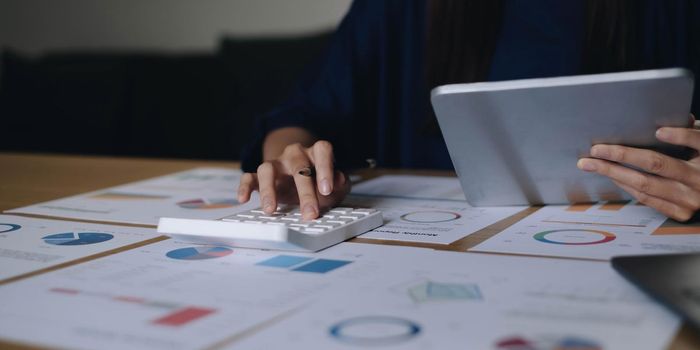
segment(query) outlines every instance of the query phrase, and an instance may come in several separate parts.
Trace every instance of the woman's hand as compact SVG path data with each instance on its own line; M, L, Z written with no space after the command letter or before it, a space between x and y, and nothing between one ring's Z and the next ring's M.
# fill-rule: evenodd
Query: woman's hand
M665 215L679 221L688 221L700 208L700 158L698 154L700 150L700 130L688 128L673 128L665 127L657 130L656 137L661 141L671 144L685 146L695 150L694 156L688 161L673 158L653 151L616 145L596 145L591 148L591 156L596 158L583 158L579 160L577 166L584 171L594 172L608 177L619 186L634 197L641 203L654 208ZM620 164L627 164L646 171L646 173L621 166Z
M317 141L310 147L305 147L298 143L291 144L285 147L281 155L275 159L265 161L257 169L257 173L245 173L241 179L238 191L238 200L242 203L247 202L253 190L260 191L261 205L264 211L269 214L275 211L278 204L292 204L299 203L303 219L308 220L317 218L322 208L327 208L337 205L350 191L350 182L342 172L334 170L332 145L326 141ZM301 169L310 168L315 169L315 176L311 176L300 174Z

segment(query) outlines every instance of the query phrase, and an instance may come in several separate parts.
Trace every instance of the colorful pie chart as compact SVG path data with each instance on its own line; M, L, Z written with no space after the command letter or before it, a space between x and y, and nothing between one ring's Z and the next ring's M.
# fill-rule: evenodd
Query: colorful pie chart
M20 225L14 224L4 223L0 223L0 233L3 233L15 231L20 229L21 227Z
M233 253L232 249L224 247L189 247L185 248L182 248L170 251L166 255L167 257L178 260L200 260L213 259L223 257Z
M61 233L49 235L42 238L44 242L48 244L65 246L86 245L100 243L110 240L115 237L111 234L106 233L86 232L75 233L73 232L69 232L65 233Z
M567 245L589 245L606 243L614 240L617 237L612 233L606 231L585 229L559 229L540 232L534 235L533 238L538 241L545 243Z
M185 209L217 209L230 208L235 206L239 204L235 199L229 199L220 198L216 199L195 199L184 201L177 203L178 206Z
M573 336L566 336L562 337L554 336L543 336L533 339L517 336L503 339L497 342L496 349L501 350L603 350L602 346L595 342L590 340Z

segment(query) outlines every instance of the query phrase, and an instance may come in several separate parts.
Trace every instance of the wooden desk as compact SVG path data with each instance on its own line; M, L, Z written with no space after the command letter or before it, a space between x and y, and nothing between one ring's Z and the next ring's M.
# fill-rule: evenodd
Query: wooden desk
M209 166L233 168L240 167L236 162L175 160L52 155L45 155L10 153L0 153L0 211L31 204L135 181L201 166ZM427 247L445 250L464 251L497 233L537 209L531 208L464 238L449 245L427 244L389 241L382 241L357 238L352 241L366 243L403 245ZM700 337L694 334L688 327L684 325L669 349L687 350L692 349L700 350ZM451 172L392 170L379 170L362 173L367 178L383 174L405 173L431 175L455 175Z

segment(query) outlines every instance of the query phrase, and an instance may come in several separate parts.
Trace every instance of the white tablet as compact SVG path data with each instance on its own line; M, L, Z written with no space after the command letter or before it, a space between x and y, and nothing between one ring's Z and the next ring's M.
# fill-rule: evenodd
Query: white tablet
M437 86L432 92L432 104L454 165L467 199L474 206L485 206L576 203L581 202L625 200L630 198L607 178L579 170L576 165L578 159L587 155L593 144L618 144L653 149L681 158L686 149L661 143L655 137L655 131L662 126L685 127L691 125L689 116L693 89L692 73L684 69L666 69L577 76Z

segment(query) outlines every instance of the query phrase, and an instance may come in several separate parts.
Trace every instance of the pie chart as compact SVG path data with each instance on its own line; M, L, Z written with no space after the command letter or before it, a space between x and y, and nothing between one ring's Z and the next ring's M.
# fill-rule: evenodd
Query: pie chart
M218 258L226 256L234 252L232 249L224 247L187 247L173 250L166 253L166 256L172 259L181 260L202 260Z
M351 345L364 346L372 346L393 345L405 342L419 335L421 327L413 321L401 318L390 316L364 316L344 320L331 326L329 330L330 335L338 341Z
M457 213L446 211L433 210L429 211L417 211L404 214L401 217L401 219L408 222L421 223L435 223L446 222L455 220L459 219L461 215Z
M73 232L68 232L66 233L61 233L49 235L42 238L44 242L48 244L65 246L84 245L94 244L104 242L110 240L115 237L111 234L106 233L86 232L75 233Z
M2 223L0 223L0 233L10 232L18 230L22 227L21 226L16 224Z
M540 232L534 235L533 238L538 241L545 243L565 245L589 245L605 243L615 240L616 236L612 233L606 231L586 229L561 229L559 230L552 230Z
M602 346L595 342L587 339L571 336L565 336L561 337L555 336L544 336L533 339L517 336L503 339L496 344L496 349L501 350L543 350L547 349L566 350L602 350Z
M217 209L230 208L235 206L239 204L235 199L226 198L208 199L195 199L183 201L177 203L178 206L184 209Z

